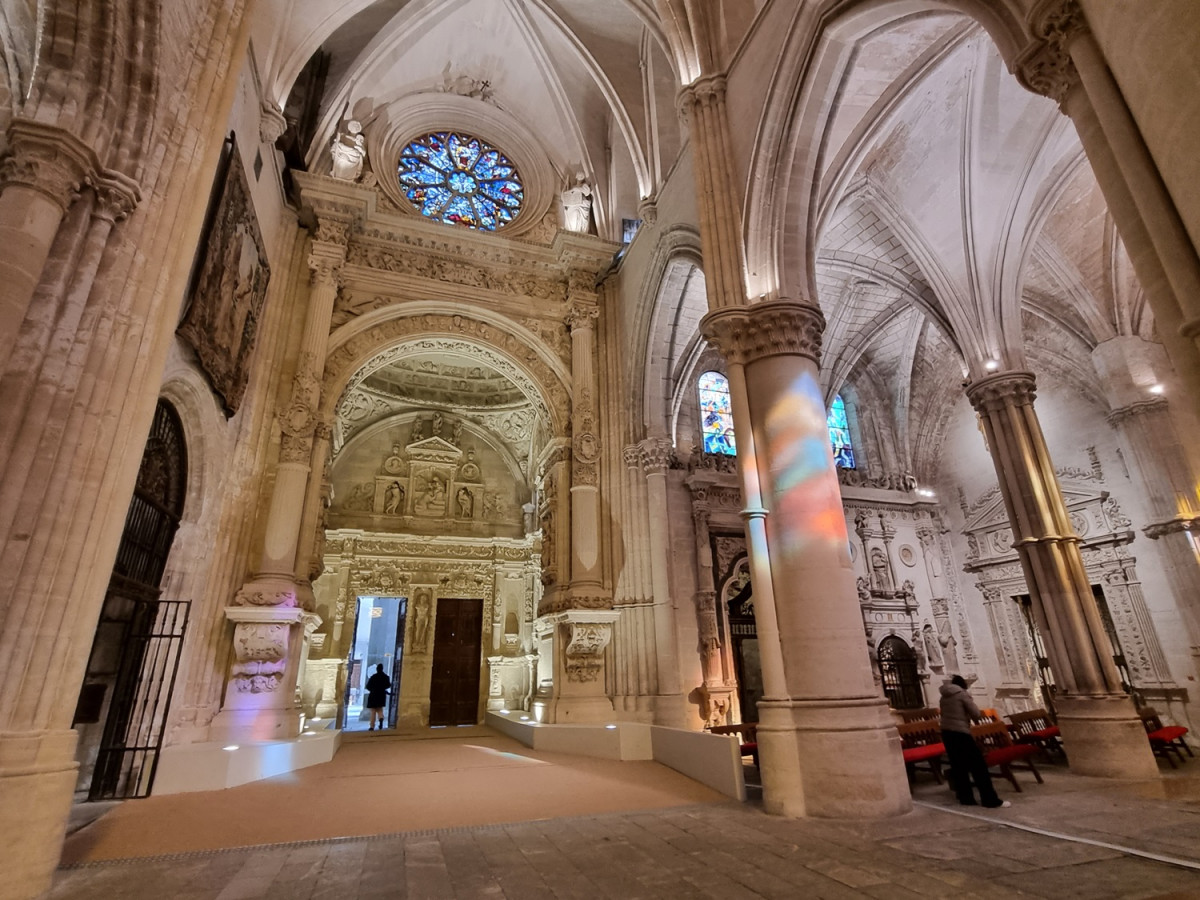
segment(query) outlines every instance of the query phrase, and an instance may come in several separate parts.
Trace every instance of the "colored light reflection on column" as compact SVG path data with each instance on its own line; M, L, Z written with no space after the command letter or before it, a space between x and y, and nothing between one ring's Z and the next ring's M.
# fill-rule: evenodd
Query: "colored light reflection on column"
M788 552L800 551L825 543L845 556L848 540L841 498L827 430L827 415L820 387L812 372L800 375L779 398L767 414L765 426L767 458L770 462L774 495L772 506L773 528Z

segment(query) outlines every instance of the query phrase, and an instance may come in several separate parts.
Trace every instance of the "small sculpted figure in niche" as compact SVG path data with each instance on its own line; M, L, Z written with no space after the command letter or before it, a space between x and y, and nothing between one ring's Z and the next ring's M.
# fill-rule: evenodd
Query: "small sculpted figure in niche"
M592 189L587 182L584 173L580 172L576 174L575 183L561 193L560 198L564 208L564 225L567 230L578 233L589 233Z
M422 440L424 436L424 423L422 419L416 418L413 423L410 443L416 443Z
M330 175L335 178L352 182L357 181L362 172L366 156L365 139L362 133L362 125L356 120L350 119L346 125L346 132L337 132L331 144L332 165Z
M956 647L957 641L952 632L950 623L948 619L943 623L939 623L939 633L938 641L943 651L947 674L957 674L960 670Z
M456 492L456 500L458 508L458 515L463 518L471 518L473 509L473 496L467 488L463 487Z
M477 481L480 476L480 468L475 462L475 449L467 449L467 457L466 461L462 466L460 472L462 479L468 481Z
M865 577L859 576L856 580L856 587L860 602L869 602L871 598L869 583Z
M456 446L461 446L463 434L464 426L463 422L460 420L455 423L453 428L451 442Z
M392 482L386 489L385 494L384 513L390 515L399 515L404 497L404 488L397 482Z
M870 557L870 563L872 571L872 579L876 590L888 592L894 591L894 586L887 558L883 550L877 547L871 550Z
M413 615L413 634L411 647L414 652L423 652L427 649L429 634L429 622L431 611L431 599L430 592L426 589L422 589L417 592Z
M424 504L427 511L444 511L446 499L446 482L436 473L430 473L424 496Z
M942 667L944 663L942 647L932 625L926 623L922 632L923 642L925 646L926 654L930 667Z
M431 428L431 435L434 437L440 437L443 425L443 418L441 412L433 414Z

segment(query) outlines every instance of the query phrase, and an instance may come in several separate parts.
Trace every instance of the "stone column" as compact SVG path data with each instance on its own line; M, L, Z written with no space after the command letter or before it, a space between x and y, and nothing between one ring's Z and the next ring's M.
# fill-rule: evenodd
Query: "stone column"
M1200 259L1123 95L1076 0L1042 0L1032 18L1030 27L1037 39L1018 58L1013 69L1026 88L1054 99L1073 122L1155 315L1159 331L1176 368L1192 396L1200 396Z
M1034 408L1035 380L1032 373L1012 370L976 380L967 387L967 395L981 419L1030 594L1033 614L1043 637L1059 691L1054 703L1074 772L1104 777L1154 777L1158 770L1131 698L1123 693L1110 640L1102 622L1082 560L1079 538L1074 534Z
M0 360L7 360L14 346L64 215L76 197L83 182L98 173L100 165L93 149L66 129L23 118L15 118L8 128L8 154L0 166L0 258Z
M602 579L599 474L600 445L597 430L594 324L599 315L595 292L581 274L572 273L570 295L573 300L566 320L572 337L572 375L573 387L571 459L557 465L557 476L570 478L569 583L565 591L560 587L547 593L539 610L543 629L550 631L553 660L553 695L544 703L544 721L559 723L608 721L615 712L607 692L605 651L611 639L613 624L621 615L613 610L612 596ZM563 551L559 549L557 559L562 559Z
M328 200L316 179L303 179L301 185L305 201L315 206L317 225L308 260L311 273L309 300L288 406L280 413L281 440L259 568L224 611L234 626L234 657L223 709L213 721L214 740L262 740L297 736L300 722L294 694L302 652L301 627L314 603L308 578L296 579L296 568L305 501L313 468L314 441L318 432L321 382L333 309L351 225L361 211L350 205ZM318 478L325 462L319 460Z
M1097 344L1091 355L1112 411L1107 418L1123 439L1133 471L1139 481L1149 521L1142 531L1157 542L1167 561L1165 569L1172 592L1186 624L1194 669L1200 674L1200 568L1195 541L1200 532L1200 498L1197 493L1195 447L1181 438L1173 411L1182 388L1175 383L1162 346L1131 336L1120 336Z
M912 807L897 734L885 701L877 691L863 646L863 630L838 481L826 426L826 412L819 377L818 358L824 321L818 308L788 300L710 312L701 323L703 332L728 360L739 457L748 506L760 498L766 513L766 532L749 532L756 613L763 625L762 586L772 584L784 667L782 686L774 673L760 708L759 738L766 809L787 815L836 816L874 816L900 814ZM760 646L765 652L768 638L760 629Z
M658 683L655 723L675 727L686 727L687 711L681 689L676 616L677 612L670 584L670 536L666 473L669 467L672 449L670 441L665 438L648 438L640 443L641 462L647 486L651 578L655 635L654 645Z

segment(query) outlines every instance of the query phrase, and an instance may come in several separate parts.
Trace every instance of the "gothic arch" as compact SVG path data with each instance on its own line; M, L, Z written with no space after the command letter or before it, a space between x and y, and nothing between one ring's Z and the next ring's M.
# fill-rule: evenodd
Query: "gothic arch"
M638 440L648 434L668 434L673 413L670 405L681 373L677 364L672 372L672 361L694 360L700 340L698 325L700 319L708 310L706 297L701 293L702 302L687 304L689 284L704 286L699 234L691 227L674 227L660 236L638 303L633 345L643 350L632 357L628 371L636 410L630 421L640 424L643 433L631 435L631 439ZM672 347L666 356L655 351L657 347Z
M811 140L811 134L823 134L834 106L832 101L844 74L853 63L855 46L877 31L914 18L938 12L961 13L982 24L1010 66L1029 37L1016 0L990 4L981 0L895 0L886 4L872 0L827 0L798 7L779 58L781 63L767 92L754 152L748 168L745 225L747 271L750 277L749 294L802 298L816 296L815 261L817 227L820 205L821 163L827 148Z
M571 380L564 363L532 332L507 317L489 311L435 302L401 302L359 317L331 334L323 377L321 419L331 422L342 396L361 370L382 354L399 347L411 346L425 340L461 342L462 350L488 362L512 378L544 417L555 436L568 434L571 391Z

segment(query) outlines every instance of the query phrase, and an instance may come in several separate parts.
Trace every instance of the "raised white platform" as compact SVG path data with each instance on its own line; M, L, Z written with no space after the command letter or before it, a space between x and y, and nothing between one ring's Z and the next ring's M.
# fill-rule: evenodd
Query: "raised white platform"
M219 742L168 746L161 751L152 793L156 795L223 789L274 776L331 760L341 743L341 730L323 730L288 740L223 745Z
M540 724L527 713L517 711L488 711L485 720L488 726L536 750L619 760L654 760L726 795L744 802L746 793L740 746L736 736L713 734L639 723L621 722L602 724Z

